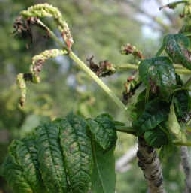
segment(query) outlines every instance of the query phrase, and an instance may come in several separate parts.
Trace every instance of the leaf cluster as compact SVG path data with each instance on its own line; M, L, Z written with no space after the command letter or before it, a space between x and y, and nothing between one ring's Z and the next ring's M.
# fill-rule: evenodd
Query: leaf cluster
M113 153L116 140L116 133L115 124L111 117L107 114L103 114L93 119L86 119L72 113L62 119L57 119L51 122L38 126L33 133L20 140L14 140L9 147L9 152L1 168L1 173L6 179L13 189L15 193L20 193L61 192L82 193L87 192L90 188L94 192L115 192L115 164Z
M188 38L182 34L169 34L165 36L161 47L157 53L155 57L142 60L140 64L138 69L139 75L139 80L144 83L145 87L146 87L139 95L137 103L135 105L135 109L133 113L137 114L136 115L133 124L137 136L143 136L147 143L152 146L158 148L168 144L172 144L176 140L181 142L185 141L185 131L182 126L186 121L185 118L189 113L190 109L190 99L188 87L189 87L189 80L185 83L182 81L180 76L178 75L174 66L174 63L181 65L185 68L191 70L190 52L189 50L190 42ZM160 56L163 52L165 51L164 55Z

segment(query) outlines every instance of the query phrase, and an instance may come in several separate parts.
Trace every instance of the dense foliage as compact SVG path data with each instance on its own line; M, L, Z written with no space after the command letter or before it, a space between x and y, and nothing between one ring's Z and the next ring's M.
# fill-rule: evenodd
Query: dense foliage
M88 191L91 182L93 192L115 192L115 160L113 154L113 152L116 140L116 134L115 123L109 115L105 114L99 116L94 119L90 119L86 120L83 118L70 113L67 117L50 122L39 126L29 135L21 140L16 140L12 142L9 148L9 153L2 168L3 169L2 174L7 178L8 182L13 188L14 192L23 193L27 193L32 192L36 193L45 192L74 192L83 193Z

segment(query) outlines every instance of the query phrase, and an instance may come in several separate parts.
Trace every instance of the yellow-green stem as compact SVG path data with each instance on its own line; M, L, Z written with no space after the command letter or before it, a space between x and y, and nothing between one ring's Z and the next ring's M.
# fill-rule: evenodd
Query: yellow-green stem
M127 108L121 101L109 88L106 84L104 84L102 80L93 72L92 71L88 66L87 68L87 65L82 61L72 52L70 52L69 55L71 58L72 59L78 64L80 68L86 72L102 89L107 93L120 109L125 110L127 110Z
M191 146L191 142L173 142L174 145L179 146Z
M45 28L48 32L50 37L60 46L63 50L68 51L67 47L64 45L64 42L60 41L56 35L50 30L51 29L47 27L42 21L38 20L38 23Z
M116 104L119 108L125 111L127 110L127 108L115 94L111 91L107 85L103 83L103 82L95 73L91 71L89 67L87 67L85 63L78 58L72 51L68 51L69 56L78 64L80 68L86 72L103 90L107 93ZM44 23L39 20L39 24L43 26L49 33L49 34L58 44L63 50L68 50L64 44L63 46L63 42L59 40L55 34L45 25L44 24Z
M126 69L138 70L138 65L134 64L122 64L124 65L119 65L113 66L118 70L128 70ZM182 74L191 74L191 70L186 69L180 65L178 64L174 64L175 70L177 73Z
M179 74L186 74L184 75L188 74L191 74L191 70L183 69L177 68L179 69L175 69L175 71Z
M122 65L116 65L114 66L116 70L123 70L128 69L137 70L138 69L138 65L134 64L126 64Z

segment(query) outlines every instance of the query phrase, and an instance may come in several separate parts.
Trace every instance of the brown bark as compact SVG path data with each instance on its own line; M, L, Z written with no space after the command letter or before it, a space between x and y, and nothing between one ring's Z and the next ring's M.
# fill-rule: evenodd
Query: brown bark
M138 160L138 165L142 170L144 174L145 179L146 179L149 191L149 193L165 193L165 190L163 184L162 170L161 167L160 162L155 149L152 147L147 145L143 137L139 137L138 140L138 150L137 154Z

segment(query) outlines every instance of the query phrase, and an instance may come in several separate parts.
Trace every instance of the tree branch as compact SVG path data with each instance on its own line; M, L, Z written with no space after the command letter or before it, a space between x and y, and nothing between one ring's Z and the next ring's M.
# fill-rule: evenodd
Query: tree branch
M152 147L147 145L143 137L139 137L138 140L138 150L137 154L138 160L138 165L142 170L143 172L148 185L149 193L165 193L165 190L163 186L163 182L162 171L159 159L157 155L156 150Z

